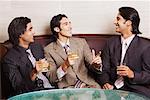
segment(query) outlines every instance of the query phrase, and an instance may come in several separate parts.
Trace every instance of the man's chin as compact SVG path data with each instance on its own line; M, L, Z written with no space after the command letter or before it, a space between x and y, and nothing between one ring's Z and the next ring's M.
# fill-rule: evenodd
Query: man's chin
M66 36L69 38L72 37L72 34L70 34Z
M33 43L34 41L34 39L29 42Z
M114 30L118 33L122 33L118 30Z
M72 37L72 33L71 35L68 36L71 37Z

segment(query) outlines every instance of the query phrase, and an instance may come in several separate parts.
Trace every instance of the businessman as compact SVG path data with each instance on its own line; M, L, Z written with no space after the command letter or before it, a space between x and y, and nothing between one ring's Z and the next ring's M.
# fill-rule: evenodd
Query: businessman
M85 39L77 38L73 38L72 35L72 28L71 23L67 16L63 14L59 14L55 16L51 19L50 26L53 34L54 40L55 41L51 43L45 47L45 55L47 59L50 62L51 66L51 71L49 72L50 78L51 76L50 81L55 83L57 84L59 88L100 88L99 84L95 81L93 77L92 78L88 72L90 71L93 73L101 74L100 68L101 66L101 60L100 56L95 56L95 52L93 49L93 55Z
M134 8L130 7L121 7L117 16L114 21L115 27L116 32L120 33L120 36L115 36L108 40L102 52L102 62L103 66L102 71L102 75L99 79L103 89L120 89L134 92L142 94L147 96L150 97L149 92L150 94L150 58L149 60L150 54L149 52L150 48L150 42L148 39L137 36L142 33L139 30L139 26L140 20L138 12Z
M9 37L10 42L14 45L13 46L7 53L3 60L3 63L2 68L3 74L6 78L7 79L7 83L10 83L10 90L9 90L5 92L9 93L11 93L7 95L9 96L15 95L19 94L36 90L39 90L52 87L45 75L41 72L42 69L38 62L39 60L44 58L44 52L43 47L38 44L36 44L35 45L33 36L35 32L30 19L26 17L15 17L9 25L8 29Z

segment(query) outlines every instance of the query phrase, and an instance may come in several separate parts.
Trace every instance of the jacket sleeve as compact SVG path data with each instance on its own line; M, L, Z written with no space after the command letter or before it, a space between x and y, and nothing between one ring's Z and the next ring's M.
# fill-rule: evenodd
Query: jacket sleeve
M134 78L130 80L132 81L129 81L133 84L150 84L150 55L149 50L150 52L150 46L144 50L141 56L142 63L141 66L142 67L140 72L138 72L134 71Z
M21 93L29 91L32 91L30 90L34 87L31 86L34 86L34 82L32 80L31 82L30 76L29 78L28 76L29 80L25 80L22 75L19 69L19 67L16 63L15 65L15 62L8 58L5 58L3 64L2 64L4 76L8 78L10 81L10 83L13 88L17 93Z
M110 56L109 45L109 41L107 41L105 45L103 50L102 51L101 55L102 59L102 73L98 79L100 84L103 85L106 83L110 83L109 77L111 76L109 76L110 70Z
M97 70L95 66L94 68L94 64L93 66L92 61L93 59L91 50L88 44L85 39L82 39L83 41L79 43L83 43L83 50L84 58L86 62L87 65L85 66L88 66L90 71L91 69L94 73L101 74L101 72L98 68Z

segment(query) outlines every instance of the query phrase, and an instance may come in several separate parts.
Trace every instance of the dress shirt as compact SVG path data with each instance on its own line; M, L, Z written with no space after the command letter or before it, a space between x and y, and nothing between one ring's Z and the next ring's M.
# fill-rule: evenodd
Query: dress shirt
M122 49L121 61L120 64L123 64L123 61L127 50L131 42L135 36L136 35L133 35L125 39L122 37L121 36Z

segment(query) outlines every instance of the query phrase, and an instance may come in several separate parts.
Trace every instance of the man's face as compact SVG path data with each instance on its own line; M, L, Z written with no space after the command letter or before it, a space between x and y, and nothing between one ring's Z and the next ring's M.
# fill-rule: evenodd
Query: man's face
M34 31L33 27L31 23L28 23L27 25L26 32L25 30L24 34L21 34L20 39L25 43L29 43L34 42L34 37L33 36L35 32Z
M61 34L61 36L70 37L72 36L72 28L71 23L69 19L65 17L63 17L60 21L60 29L59 34Z
M115 27L116 32L121 33L123 34L126 30L127 32L127 23L125 22L127 22L119 13L114 21Z

